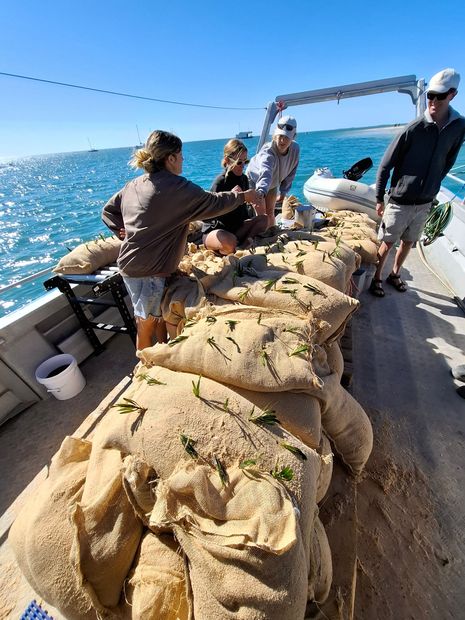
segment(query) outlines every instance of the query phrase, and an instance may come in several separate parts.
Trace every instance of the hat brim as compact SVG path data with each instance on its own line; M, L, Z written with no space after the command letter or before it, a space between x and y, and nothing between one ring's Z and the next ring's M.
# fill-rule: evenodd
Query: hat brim
M274 135L281 135L285 136L291 140L293 140L296 134L296 129L289 130L276 127L275 132L274 130Z

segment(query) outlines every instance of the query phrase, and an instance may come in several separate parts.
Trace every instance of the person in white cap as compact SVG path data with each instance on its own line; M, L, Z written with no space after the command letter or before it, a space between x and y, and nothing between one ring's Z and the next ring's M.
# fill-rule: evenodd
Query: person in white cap
M451 67L439 72L432 77L427 89L427 108L423 116L408 124L386 150L378 170L376 184L377 214L383 217L379 231L379 237L382 241L378 254L378 263L376 272L370 286L370 292L377 297L383 297L385 293L382 284L382 271L391 247L400 240L400 244L395 257L393 268L386 281L398 291L404 293L407 289L406 283L400 278L400 270L414 243L419 240L433 201L438 193L442 181L453 165L456 159L465 137L465 119L449 105L456 95L461 76ZM388 204L385 208L384 200L385 190L392 169L392 173Z
M246 173L249 180L250 187L255 189L265 200L268 223L268 227L275 226L275 207L277 200L282 201L288 192L294 179L299 161L300 153L299 145L295 141L297 124L295 118L290 116L283 116L278 121L271 142L264 144L258 153L252 157Z

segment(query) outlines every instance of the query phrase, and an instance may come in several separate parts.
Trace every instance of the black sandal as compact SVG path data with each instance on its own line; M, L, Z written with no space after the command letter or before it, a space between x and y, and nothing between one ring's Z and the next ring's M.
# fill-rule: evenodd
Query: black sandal
M397 291L401 292L405 292L407 291L407 287L406 283L402 280L398 274L391 273L388 277L387 276L386 282L393 286Z
M385 292L382 286L382 280L373 278L370 285L369 290L370 293L377 297L383 297L385 296Z

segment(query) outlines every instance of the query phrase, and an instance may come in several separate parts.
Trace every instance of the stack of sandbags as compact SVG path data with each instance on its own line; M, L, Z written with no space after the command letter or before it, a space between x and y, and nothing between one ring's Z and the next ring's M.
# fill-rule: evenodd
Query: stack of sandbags
M316 327L315 340L319 344L335 339L343 330L347 321L359 305L358 301L342 293L321 281L309 276L288 270L284 267L279 269L267 265L266 254L240 258L230 257L228 263L216 277L203 280L204 286L207 293L232 302L241 302L245 304L289 312L310 319Z
M327 492L332 476L332 447L356 475L362 470L372 447L371 426L362 408L340 385L343 363L336 338L359 303L343 294L359 257L342 242L293 231L268 241L256 253L243 253L242 258L214 258L192 245L186 260L191 274L171 279L162 312L178 324L178 338L143 350L131 385L101 422L91 443L74 440L55 461L48 480L11 529L18 561L34 589L68 618L127 618L171 620L235 620L297 620L304 617L307 600L322 602L327 597L332 578L331 557L325 531L318 519L318 504ZM52 561L52 571L43 570Z
M376 230L377 223L366 214L345 210L341 210L331 214L328 228L320 233L327 238L340 239L360 255L362 262L370 264L376 264L379 244L378 236Z

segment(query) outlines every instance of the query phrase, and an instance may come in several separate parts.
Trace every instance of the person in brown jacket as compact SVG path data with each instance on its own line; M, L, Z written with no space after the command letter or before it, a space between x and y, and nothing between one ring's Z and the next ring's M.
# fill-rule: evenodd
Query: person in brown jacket
M144 147L136 151L131 161L132 167L144 169L145 173L129 182L111 198L103 208L102 221L123 240L118 259L118 265L133 304L137 327L137 346L138 350L152 346L154 336L160 342L166 342L166 326L161 316L160 304L164 292L166 279L176 270L185 251L189 222L213 218L233 210L246 201L258 205L257 212L262 208L260 198L254 190L242 191L239 186L231 191L218 193L208 192L181 176L183 163L182 142L178 137L166 131L156 130L150 134Z

